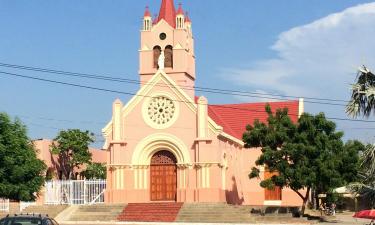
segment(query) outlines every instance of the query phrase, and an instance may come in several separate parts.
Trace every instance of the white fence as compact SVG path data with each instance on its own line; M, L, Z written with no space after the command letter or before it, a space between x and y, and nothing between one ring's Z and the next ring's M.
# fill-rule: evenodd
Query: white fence
M68 180L66 181L50 181L46 182L45 187L46 188L45 195L45 204L52 204L57 205L61 204L78 205L95 204L100 203L104 203L104 193L106 186L106 180Z
M6 199L0 198L0 212L8 212L9 210L9 199Z

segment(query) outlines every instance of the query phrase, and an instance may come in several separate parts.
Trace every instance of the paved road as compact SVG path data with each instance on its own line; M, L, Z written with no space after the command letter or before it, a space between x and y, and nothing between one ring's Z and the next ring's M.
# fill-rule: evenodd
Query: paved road
M357 219L352 217L352 214L338 214L337 217L337 221L333 222L328 222L320 223L318 224L331 225L338 225L336 224L345 225L362 225L369 224L370 222L370 220L366 219Z

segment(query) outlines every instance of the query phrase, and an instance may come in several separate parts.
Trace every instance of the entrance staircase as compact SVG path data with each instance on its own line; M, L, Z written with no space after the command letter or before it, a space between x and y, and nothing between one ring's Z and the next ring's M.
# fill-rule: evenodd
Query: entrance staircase
M20 212L19 207L20 209L20 205L19 202L11 202L9 205L9 211L5 212L7 211L0 211L0 219L8 215L8 214L12 215L10 214L16 214Z
M125 208L122 213L118 217L118 221L137 222L172 222L176 221L177 216L180 210L184 203L129 203Z
M100 204L96 205L92 205L78 206L70 215L68 219L68 221L116 221L119 214L120 215L121 214L125 206L125 204Z
M38 214L47 215L52 218L54 218L68 207L67 205L40 205L30 206L25 209L21 212L20 211L20 207L19 203L11 203L10 206L9 212L0 212L0 218L4 217L9 214L10 215L22 213L23 214Z
M181 209L175 222L185 222L216 223L254 223L255 219L250 213L251 207L243 206L235 206L222 203L199 203L195 204L191 203L185 203Z
M65 210L68 206L69 205L38 205L36 206L30 206L23 210L22 213L25 214L38 214L47 215L51 218L55 218L58 214Z

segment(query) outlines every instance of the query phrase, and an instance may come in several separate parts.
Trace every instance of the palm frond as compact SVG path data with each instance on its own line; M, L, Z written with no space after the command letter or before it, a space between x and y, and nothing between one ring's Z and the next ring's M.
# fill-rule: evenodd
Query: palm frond
M363 66L363 67L359 69L356 81L357 82L351 86L352 94L351 99L348 104L346 108L346 113L353 117L358 117L359 115L363 115L366 117L370 116L371 112L375 111L375 76L367 67Z

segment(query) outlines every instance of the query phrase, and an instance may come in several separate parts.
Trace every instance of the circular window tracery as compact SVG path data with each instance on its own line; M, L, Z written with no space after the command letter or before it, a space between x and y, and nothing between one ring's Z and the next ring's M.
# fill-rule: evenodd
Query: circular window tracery
M164 96L156 96L158 97L153 97L149 103L147 111L149 119L154 123L158 125L163 125L167 124L172 120L175 115L176 109L174 102L170 99Z

